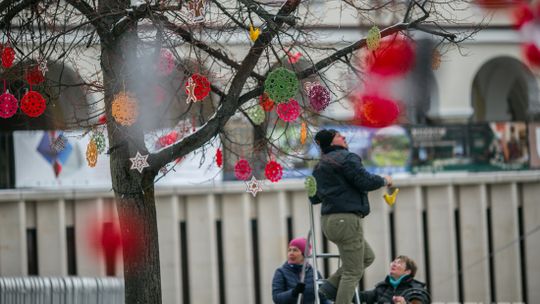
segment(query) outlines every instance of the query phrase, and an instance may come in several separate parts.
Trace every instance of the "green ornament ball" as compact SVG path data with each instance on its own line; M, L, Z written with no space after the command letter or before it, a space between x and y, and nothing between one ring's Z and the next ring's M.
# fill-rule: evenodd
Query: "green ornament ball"
M98 153L100 154L104 152L106 148L106 142L104 134L100 132L96 132L92 134L91 139L93 139L96 145Z
M265 82L265 91L269 96L275 103L280 103L287 102L296 95L299 87L299 82L294 72L291 71L285 68L277 68L269 74Z
M264 110L263 107L258 104L246 110L247 114L252 121L255 125L259 125L263 123L265 119L266 115Z
M312 197L316 195L317 189L317 184L316 179L312 176L307 176L304 183L305 184L305 188L309 197Z

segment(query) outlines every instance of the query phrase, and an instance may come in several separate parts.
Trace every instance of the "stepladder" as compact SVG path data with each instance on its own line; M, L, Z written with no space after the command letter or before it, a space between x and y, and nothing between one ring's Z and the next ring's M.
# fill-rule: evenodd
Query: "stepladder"
M305 247L307 248L311 247L311 253L305 257L309 260L313 269L312 273L313 273L315 300L315 304L321 304L320 298L318 297L320 286L325 282L324 278L319 276L319 262L328 259L338 259L338 268L340 263L340 255L337 253L319 252L319 239L316 227L315 226L315 217L320 216L319 214L314 214L316 213L312 204L308 201L309 209L310 228L309 230L307 240L308 245ZM360 304L359 287L357 286L351 303ZM300 297L297 304L302 303Z

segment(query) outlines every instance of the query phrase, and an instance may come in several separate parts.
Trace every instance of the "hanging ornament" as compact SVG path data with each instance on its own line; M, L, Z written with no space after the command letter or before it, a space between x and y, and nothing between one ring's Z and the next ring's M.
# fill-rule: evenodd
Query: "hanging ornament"
M297 52L293 54L294 53L288 52L287 51L288 61L289 63L294 64L298 62L302 56L302 54L301 52Z
M36 65L26 70L25 74L25 78L30 85L37 85L45 81L45 79L44 75L41 70L40 70L38 65Z
M250 24L249 33L250 40L253 42L255 42L258 38L260 34L260 29L258 28L254 28L252 24Z
M537 46L533 43L527 43L522 45L522 49L525 57L527 61L531 66L536 67L540 67L540 51Z
M38 68L40 72L41 70L42 75L45 75L48 71L48 66L47 59L40 57L38 60Z
M520 29L526 24L534 20L535 19L534 15L533 10L529 5L525 3L522 3L516 7L513 11L512 15L514 28L518 29L519 30Z
M441 64L442 58L442 56L439 50L438 49L434 49L432 55L431 66L433 70L438 70Z
M400 33L388 36L381 40L380 45L375 51L367 53L365 59L365 67L368 72L387 77L402 75L408 72L414 66L415 52L413 46L409 39Z
M304 183L306 191L309 197L312 197L316 195L317 190L317 186L316 179L312 176L307 176L305 179Z
M384 193L383 196L384 199L387 204L391 207L395 204L397 195L399 192L399 188L395 188L393 192L391 194L387 193Z
M188 4L188 8L190 16L192 21L196 23L204 22L205 20L205 12L206 0L189 0L187 4Z
M46 108L46 104L45 100L42 95L37 92L33 91L28 91L22 98L20 103L20 107L23 112L30 117L37 117L44 113Z
M132 170L136 170L140 172L141 174L144 169L145 168L150 167L147 161L147 159L149 155L148 154L144 155L141 155L137 150L136 156L131 158L129 158L132 164L130 168Z
M310 87L308 95L311 107L317 112L320 112L324 110L329 104L331 99L330 97L330 93L327 88L323 86L320 84L316 83Z
M261 183L254 177L256 176L252 176L251 180L245 182L247 187L246 192L250 193L254 196L252 197L256 197L257 193L262 191Z
M223 156L222 152L220 148L218 148L216 152L216 163L219 168L221 168L223 164Z
M272 182L278 182L282 177L283 173L282 166L278 163L272 160L268 162L265 168L265 176Z
M368 32L366 39L367 48L371 51L375 51L380 45L381 35L379 28L377 26L373 26Z
M98 131L95 131L91 136L91 140L93 140L96 145L98 154L103 154L101 153L105 152L106 146L106 141L105 137L103 133Z
M118 123L124 126L130 126L137 121L138 113L138 105L136 100L132 96L125 92L119 92L115 97L112 103L112 115Z
M98 149L96 144L94 140L92 139L91 139L87 146L86 155L86 159L89 167L95 167L97 163L98 155Z
M8 68L12 67L15 57L15 52L13 48L9 46L4 46L1 57L2 61L2 66L7 69Z
M305 122L302 122L301 126L300 135L300 142L303 146L305 144L307 137L307 126Z
M175 67L175 61L173 53L167 49L161 49L160 52L159 60L158 65L158 74L161 76L167 76L171 74Z
M198 74L193 74L188 80L185 85L186 85L186 93L188 96L186 101L187 103L201 101L209 95L211 88L209 80L205 76Z
M251 120L255 125L259 125L263 123L265 120L266 116L263 107L257 104L246 110L247 114Z
M300 112L301 108L297 101L291 98L289 102L285 103L281 103L277 105L277 110L276 110L279 117L281 119L286 122L290 122L296 120L300 114Z
M178 139L178 133L175 129L167 134L158 138L158 142L157 140L155 147L160 148L166 147L175 143Z
M236 162L235 167L235 175L238 180L247 180L251 174L252 170L250 165L248 161L244 159L241 159Z
M17 111L18 107L18 101L15 96L9 93L9 91L7 91L1 95L0 96L0 117L4 118L5 119L12 117Z
M263 93L259 98L259 104L263 107L264 111L269 112L274 108L274 102L273 100L269 98L268 93L264 92Z
M386 127L396 122L400 112L397 102L382 97L365 95L366 96L361 96L355 106L355 116L358 123L363 126L378 128Z
M295 73L285 68L278 68L271 72L270 72L265 82L265 92L267 92L270 98L276 103L280 103L287 102L291 98L295 96L298 90L299 83Z

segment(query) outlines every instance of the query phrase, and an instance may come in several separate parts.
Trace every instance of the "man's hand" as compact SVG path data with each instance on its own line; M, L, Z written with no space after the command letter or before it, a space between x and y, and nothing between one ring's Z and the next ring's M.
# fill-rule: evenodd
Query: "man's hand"
M386 180L386 185L387 187L391 187L392 185L392 177L390 176L384 176L385 182Z
M405 299L403 297L399 296L394 296L392 299L394 304L405 304L407 303Z

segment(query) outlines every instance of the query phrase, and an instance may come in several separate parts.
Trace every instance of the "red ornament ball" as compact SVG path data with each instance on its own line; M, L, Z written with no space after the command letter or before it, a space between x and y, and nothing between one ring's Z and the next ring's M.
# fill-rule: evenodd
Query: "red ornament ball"
M514 23L514 27L517 29L521 29L525 24L535 19L534 14L532 9L528 4L524 3L523 3L519 5L513 10L513 11L512 15Z
M39 66L35 66L27 70L25 74L25 78L30 85L36 85L41 83L45 81L45 78L42 72L39 68Z
M13 48L9 46L5 46L2 52L2 57L1 55L2 62L2 66L7 69L11 67L15 58L15 52Z
M355 106L355 119L358 124L369 127L378 128L386 127L395 123L399 115L400 111L399 107L396 101L377 96L372 96L367 95L360 97Z
M266 178L272 182L278 182L282 177L283 173L282 166L278 163L274 161L269 161L271 162L268 162L265 168L265 174Z
M540 67L540 51L538 47L533 43L527 43L522 46L524 55L530 65L536 67Z
M37 117L41 115L45 111L46 105L45 99L38 92L32 91L28 91L22 98L20 107L23 112L30 117Z
M211 89L209 80L204 76L199 74L194 74L190 77L194 85L194 90L193 94L196 100L196 101L200 101L207 97L209 94ZM185 85L186 87L190 84L188 80ZM189 92L186 88L186 94L189 94Z
M281 103L277 105L277 113L280 119L281 119L286 122L290 122L296 120L300 114L300 110L301 110L300 106L297 101L291 98L288 103Z
M251 174L252 170L250 165L248 161L244 159L239 159L235 165L235 175L237 179L242 180L247 180Z
M319 112L323 111L329 104L330 102L330 93L327 88L319 84L316 84L310 88L309 93L308 95L311 107L316 111Z
M397 76L405 74L413 67L415 59L415 52L412 44L408 38L398 33L386 37L381 40L380 45L377 49L366 54L365 61L365 65L368 72L384 76Z
M177 141L178 137L178 132L174 130L167 134L158 138L158 140L156 144L157 148L162 148L171 145Z
M269 112L274 108L274 101L269 97L268 93L264 92L259 98L259 104L263 107L264 111Z
M15 96L7 92L0 95L0 117L5 118L9 118L13 116L16 112L18 108L18 101Z
M216 152L216 162L217 166L221 168L223 164L223 157L222 152L220 148L218 148Z

